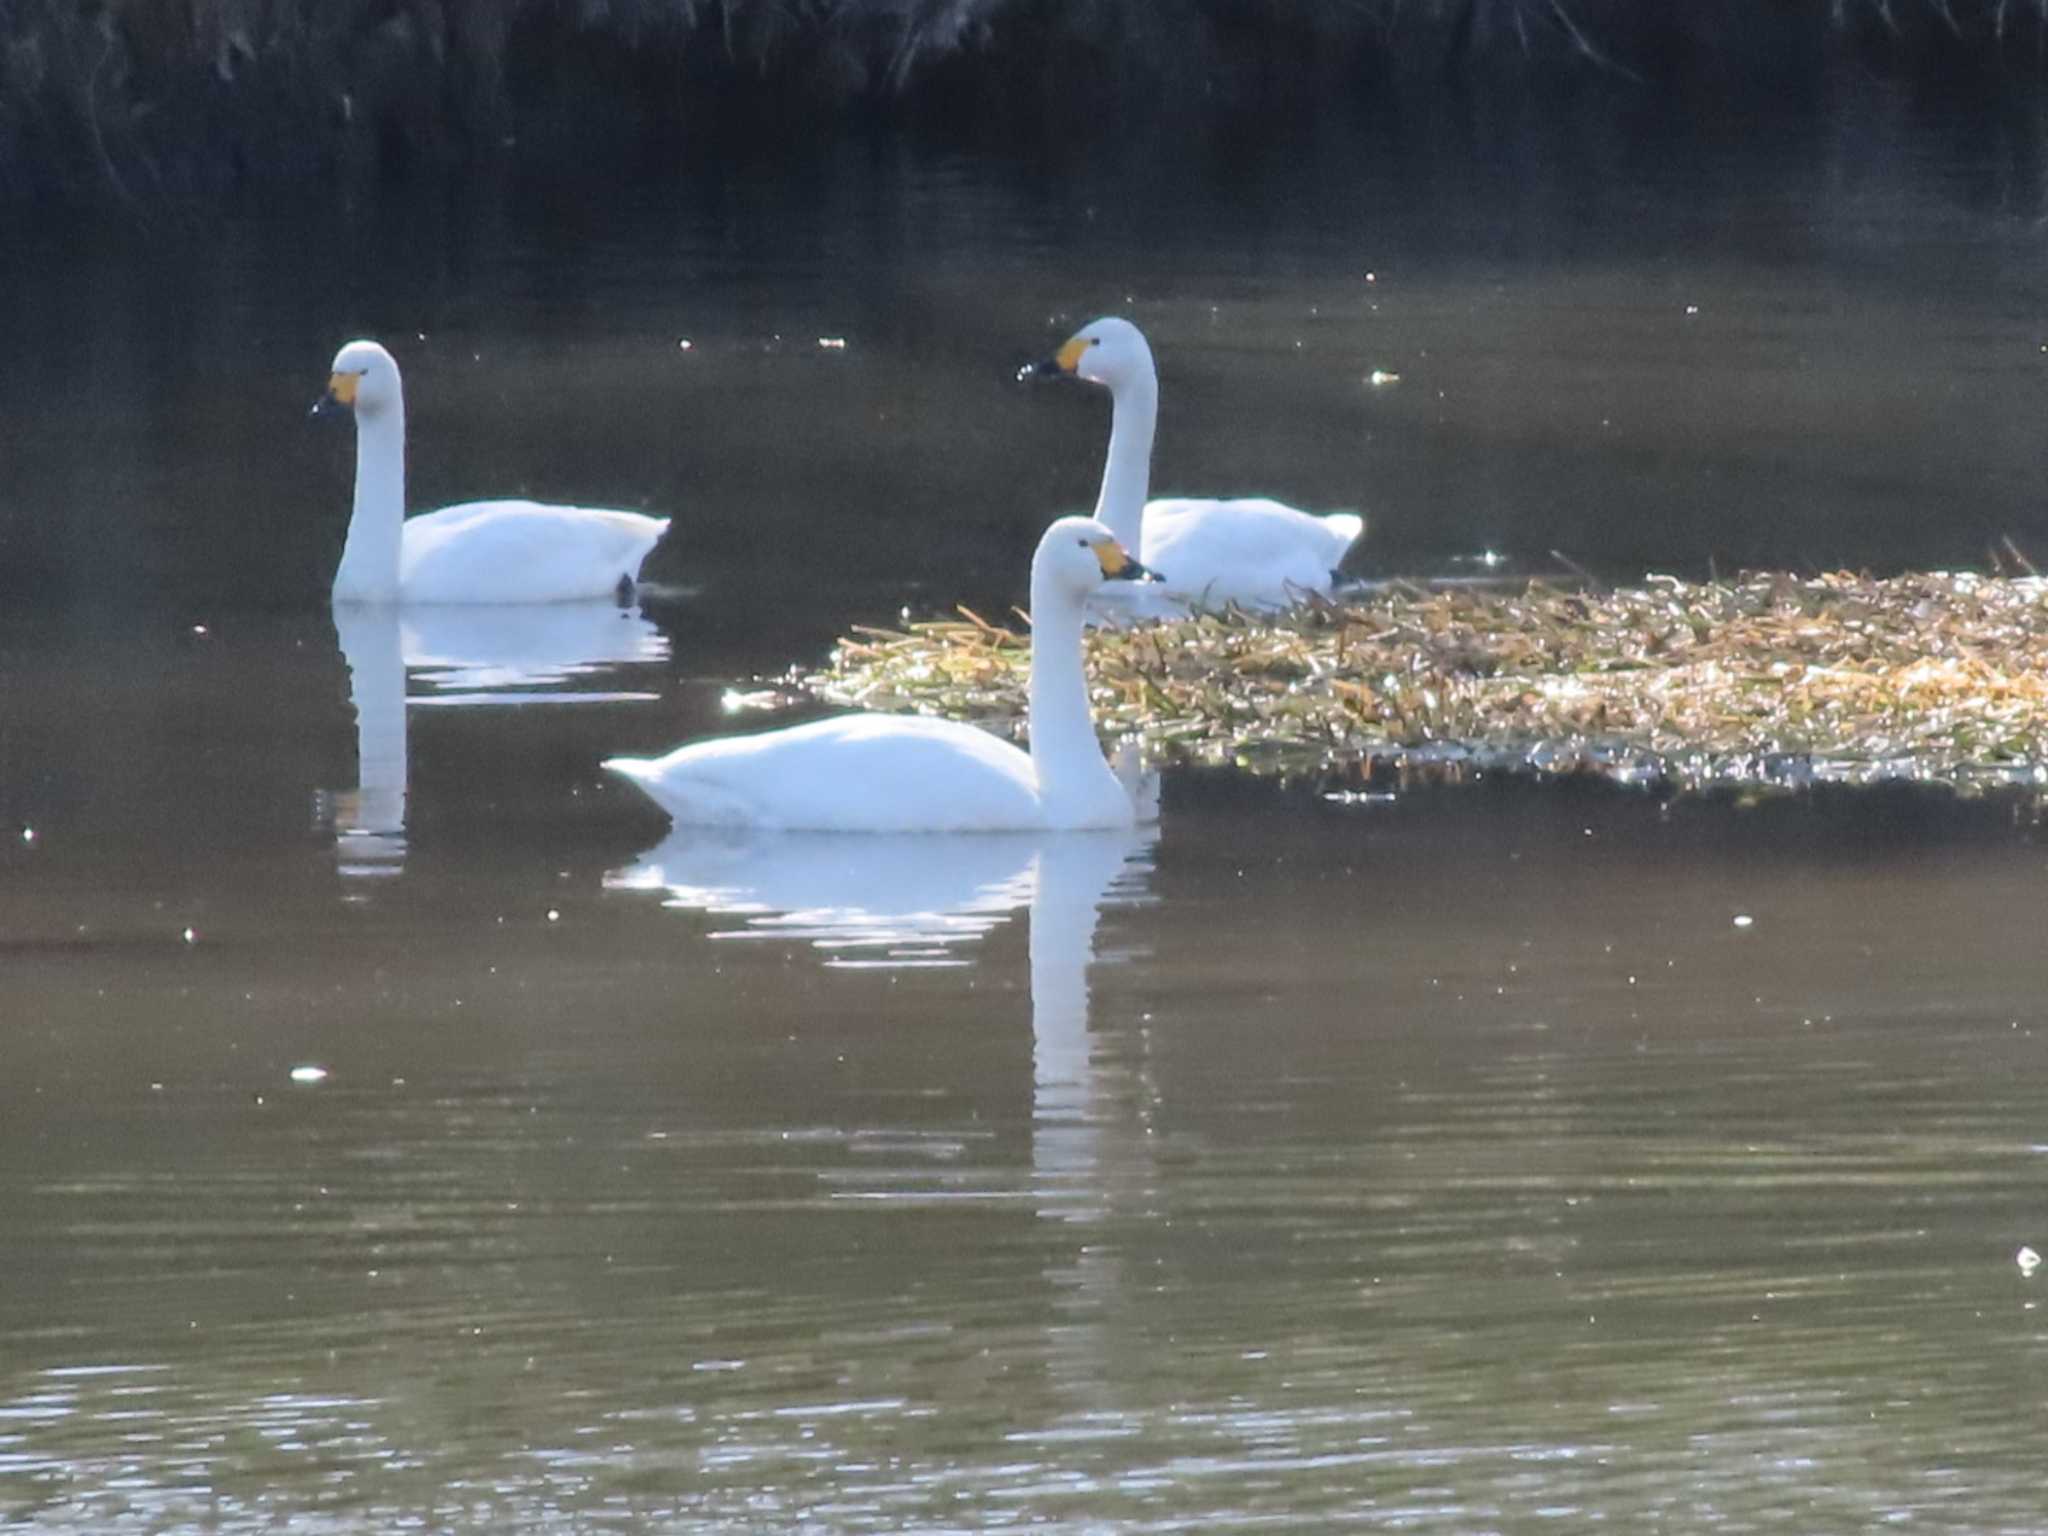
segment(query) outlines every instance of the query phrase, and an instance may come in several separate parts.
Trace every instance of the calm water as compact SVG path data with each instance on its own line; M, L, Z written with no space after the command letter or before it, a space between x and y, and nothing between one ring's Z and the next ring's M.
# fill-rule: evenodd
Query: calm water
M722 695L904 605L1010 602L1044 515L1091 498L1104 402L1009 385L1014 366L1099 309L1136 314L1162 353L1161 483L1366 507L1385 563L1564 552L1615 569L1771 560L1959 564L2048 531L2038 498L2040 189L2005 162L1853 115L1817 143L1548 170L1408 159L1167 185L842 155L807 176L593 200L166 233L159 246L30 230L0 252L19 321L0 512L0 1523L40 1530L1129 1529L2040 1529L2048 1320L2015 1252L2048 1246L2048 868L2040 826L2010 808L1877 793L1741 806L1490 783L1369 803L1169 774L1161 826L1135 839L676 837L596 762L726 726ZM346 515L347 441L301 421L338 340L387 336L410 371L415 503L518 488L676 513L647 609L332 620L323 595Z

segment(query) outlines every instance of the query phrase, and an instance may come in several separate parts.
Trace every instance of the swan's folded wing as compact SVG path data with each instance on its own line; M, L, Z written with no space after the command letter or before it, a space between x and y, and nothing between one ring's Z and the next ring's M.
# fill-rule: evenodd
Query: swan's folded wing
M609 759L604 766L637 784L678 822L810 830L954 832L1032 829L1043 822L1039 794L1029 757L1017 748L969 725L920 717L856 714L781 730L690 744L658 759Z
M669 527L667 519L611 509L583 508L512 500L463 503L407 520L402 536L400 584L407 601L454 601L533 602L604 596L616 589L621 577L636 578L642 561Z
M1308 592L1329 592L1333 571L1363 528L1363 519L1352 513L1312 515L1266 498L1207 500L1169 498L1150 501L1145 508L1142 560L1159 574L1168 592L1214 606L1233 601L1257 607L1286 603Z

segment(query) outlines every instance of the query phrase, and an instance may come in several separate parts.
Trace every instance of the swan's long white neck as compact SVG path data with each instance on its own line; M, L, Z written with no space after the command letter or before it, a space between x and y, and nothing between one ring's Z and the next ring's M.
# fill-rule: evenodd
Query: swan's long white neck
M1158 403L1157 378L1148 358L1142 371L1112 386L1112 427L1102 482L1095 515L1136 558L1144 560L1141 533L1142 516L1149 489L1149 463L1154 441Z
M1093 808L1096 817L1107 793L1125 794L1102 755L1090 714L1081 644L1083 617L1080 602L1055 588L1034 569L1031 606L1032 650L1029 684L1030 749L1048 825L1074 825Z
M405 436L403 399L394 388L391 399L373 412L356 412L357 449L353 509L342 558L331 593L335 601L384 603L396 601L399 595L400 560L405 500L404 442Z

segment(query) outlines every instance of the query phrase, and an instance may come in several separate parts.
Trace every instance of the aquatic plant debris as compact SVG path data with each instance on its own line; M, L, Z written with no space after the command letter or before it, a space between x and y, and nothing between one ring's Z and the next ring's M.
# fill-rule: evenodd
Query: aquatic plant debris
M1154 758L1292 775L1309 770L1584 773L1680 789L1912 781L1970 791L2017 786L2048 797L2048 580L1938 572L1888 578L1762 573L1703 583L1658 576L1615 591L1537 580L1518 587L1385 583L1275 615L1235 611L1089 632L1088 665L1097 726L1107 738L1136 737ZM827 702L970 719L1021 736L1029 651L1026 619L999 625L963 609L960 616L857 631L839 643L824 668L786 680Z

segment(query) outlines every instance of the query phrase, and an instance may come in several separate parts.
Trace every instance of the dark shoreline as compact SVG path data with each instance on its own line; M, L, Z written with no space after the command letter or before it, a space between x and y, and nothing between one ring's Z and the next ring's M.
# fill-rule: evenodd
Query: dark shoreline
M116 7L0 1L0 203L171 205L426 185L495 169L569 178L699 168L716 159L791 151L848 128L900 133L940 146L1060 156L1120 135L1271 143L1316 135L1324 125L1421 121L1480 129L1504 112L1569 110L1627 118L1653 104L1697 114L1821 111L1848 80L1891 80L1930 104L2033 103L2048 72L2048 13L2010 0L1842 0L1834 5L1728 0L1669 6L1632 0L1295 0L838 0L621 1L581 7L554 0L282 0L257 12L232 0L142 0Z

